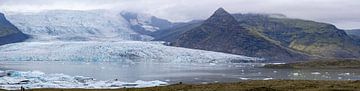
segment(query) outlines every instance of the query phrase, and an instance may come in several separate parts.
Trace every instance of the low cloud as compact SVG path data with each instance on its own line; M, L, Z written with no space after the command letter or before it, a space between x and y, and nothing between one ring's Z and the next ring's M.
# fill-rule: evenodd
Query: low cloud
M82 10L104 9L119 10L117 11L123 10L139 12L143 13L147 13L163 18L168 19L172 21L187 21L195 19L204 19L208 17L215 10L220 7L224 7L226 9L230 12L235 13L279 13L287 15L288 17L306 19L335 24L339 27L345 29L360 28L360 1L358 0L0 0L0 11L37 11L57 9Z

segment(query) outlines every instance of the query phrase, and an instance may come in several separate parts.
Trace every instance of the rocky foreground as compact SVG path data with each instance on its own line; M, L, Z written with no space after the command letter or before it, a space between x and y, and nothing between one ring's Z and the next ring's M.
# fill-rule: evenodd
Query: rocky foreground
M264 68L284 69L359 69L360 67L360 60L356 59L321 59L319 60L314 60L306 62L289 63L285 64L269 64L264 66Z
M300 80L270 80L266 81L250 81L234 83L220 83L210 84L198 85L182 84L178 84L167 86L160 87L140 88L132 88L112 89L38 89L28 90L31 91L86 91L90 90L97 91L147 91L360 91L360 81L320 81Z

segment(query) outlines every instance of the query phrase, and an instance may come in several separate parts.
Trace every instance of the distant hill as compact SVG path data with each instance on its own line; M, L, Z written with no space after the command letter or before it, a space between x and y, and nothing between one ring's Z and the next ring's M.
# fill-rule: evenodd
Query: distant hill
M356 40L360 43L360 29L354 29L352 30L346 30L346 33L351 37Z
M29 37L18 30L18 29L5 18L4 14L0 13L0 45L2 45L10 43L20 42L25 40Z
M248 14L234 14L234 18L235 16L240 23L248 29L255 30L283 46L305 53L320 57L333 58L356 58L360 57L359 51L360 51L359 45L349 36L347 35L345 31L337 28L333 25L329 24L306 20L286 18L278 18L270 17L266 15Z
M355 35L360 36L360 29L354 29L350 30L346 30L346 34L347 33L350 35Z
M306 20L286 18L287 17L282 15L250 14L228 14L224 9L219 9L208 19L203 22L190 23L164 30L159 30L158 34L155 36L156 40L161 40L171 42L174 46L178 46L199 49L245 55L250 56L265 57L271 60L280 60L284 61L299 60L310 58L360 58L360 46L356 41L345 33L345 31L337 28L333 25L329 24Z

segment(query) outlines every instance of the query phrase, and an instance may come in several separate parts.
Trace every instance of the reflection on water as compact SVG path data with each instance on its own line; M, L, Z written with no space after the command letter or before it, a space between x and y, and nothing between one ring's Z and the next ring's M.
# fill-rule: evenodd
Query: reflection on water
M195 64L161 63L132 63L134 64L111 62L47 62L0 62L0 70L7 70L30 71L41 71L47 73L61 73L74 76L84 76L93 77L99 80L106 80L117 79L123 81L131 82L139 80L146 80L150 81L153 80L157 80L166 81L170 83L184 82L189 83L197 83L220 82L231 82L245 80L260 80L283 79L291 79L314 80L360 80L360 70L352 69L302 69L304 70L296 69L270 69L258 68L264 64L255 63L239 64Z

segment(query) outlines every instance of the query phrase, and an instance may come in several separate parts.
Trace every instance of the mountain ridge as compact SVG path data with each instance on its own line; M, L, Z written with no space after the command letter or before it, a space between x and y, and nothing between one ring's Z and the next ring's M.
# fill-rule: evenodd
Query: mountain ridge
M275 17L271 15L255 14L231 14L239 23L239 25L247 30L251 30L253 34L257 35L272 43L281 47L286 50L293 52L293 53L307 56L306 59L321 58L360 58L360 53L359 55L360 49L358 43L348 36L343 30L336 28L336 26L330 24L312 21L306 20L287 18L283 15ZM179 45L176 40L181 38L178 36L188 35L185 33L194 29L192 24L180 28L170 29L164 30L160 30L167 35L174 35L167 37L168 36L158 37L154 36L156 40L163 40L173 43L177 46ZM171 34L172 31L177 31L176 33L183 33L181 34ZM297 60L297 58L293 58L285 59L286 60ZM199 23L195 23L198 25L204 24L204 21ZM221 12L224 10L220 8ZM230 51L225 53L231 53ZM221 43L226 43L225 41ZM246 56L251 56L250 54ZM302 60L302 57L299 58ZM167 34L166 33L171 33Z
M12 43L20 42L24 41L29 38L29 36L25 34L24 34L20 31L12 24L8 21L3 13L0 13L0 45L2 45Z
M172 43L172 45L182 47L198 49L221 52L250 56L257 57L265 57L271 60L283 60L287 59L292 58L302 59L305 55L296 53L282 47L266 40L267 39L260 35L255 31L246 29L240 25L240 23L229 13L222 8L219 8L211 17L206 20L199 26L194 28L187 31L179 37L176 41Z

